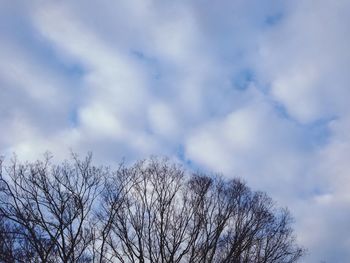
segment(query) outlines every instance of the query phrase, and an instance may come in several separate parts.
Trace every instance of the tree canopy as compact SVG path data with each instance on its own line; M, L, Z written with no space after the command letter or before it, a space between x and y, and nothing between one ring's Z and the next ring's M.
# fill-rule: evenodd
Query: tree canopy
M132 165L121 164L117 169L94 165L90 154L83 160L74 155L72 159L58 165L52 163L50 157L34 162L19 163L16 159L5 167L1 166L0 183L0 262L97 262L101 263L114 262L179 262L288 263L297 262L305 251L297 245L292 227L292 218L287 209L277 207L265 193L251 190L242 180L189 172L181 166L165 159L153 158L137 162Z

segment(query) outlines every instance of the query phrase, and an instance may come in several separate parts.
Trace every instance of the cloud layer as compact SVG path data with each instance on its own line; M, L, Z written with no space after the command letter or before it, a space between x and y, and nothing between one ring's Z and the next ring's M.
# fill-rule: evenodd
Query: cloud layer
M155 155L166 155L184 162L192 168L242 177L254 188L266 191L281 204L289 207L296 218L296 227L299 241L310 250L304 262L346 262L350 256L350 193L349 163L350 149L350 95L348 70L350 63L349 1L263 1L177 1L137 0L119 1L37 1L28 4L21 1L9 1L0 3L0 153L8 157L15 151L22 159L37 159L48 149L59 158L66 158L70 149L82 153L92 150L99 162L118 162L124 157L129 160Z

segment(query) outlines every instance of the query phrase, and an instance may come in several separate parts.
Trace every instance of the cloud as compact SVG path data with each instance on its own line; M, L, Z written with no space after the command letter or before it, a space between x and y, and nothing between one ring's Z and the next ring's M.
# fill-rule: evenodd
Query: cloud
M288 185L293 188L280 188L279 198L286 198L304 191L303 186L298 186L300 178L303 174L302 170L307 168L307 161L310 157L311 149L305 149L305 141L309 139L307 134L303 134L302 129L294 123L289 121L275 110L274 105L268 98L253 86L246 91L250 93L251 98L246 104L220 119L216 119L197 128L188 138L186 145L186 152L188 157L214 172L221 172L227 175L234 175L243 177L254 187L267 190L275 194L279 192L277 185Z
M327 141L318 144L312 154L312 160L309 172L304 174L310 181L310 187L314 185L315 190L309 192L310 199L306 199L294 206L297 212L300 206L302 211L298 214L300 231L300 238L310 247L310 262L316 262L322 260L329 262L342 262L349 257L348 251L349 240L342 232L348 225L342 220L350 216L344 211L350 206L348 192L349 181L347 173L349 167L345 159L349 154L349 137L345 135L349 129L349 107L347 101L349 94L348 84L350 80L345 68L350 67L347 48L349 44L348 28L344 26L349 20L345 10L349 10L349 4L346 0L333 3L326 1L319 1L316 5L303 1L298 1L287 8L289 12L285 19L268 31L260 43L260 65L256 65L258 77L268 86L267 93L275 100L282 104L287 113L288 117L300 124L305 130L310 128L315 123L321 121L328 132ZM337 245L333 244L337 239Z
M322 0L315 3L304 1L223 1L219 4L212 1L112 1L102 0L97 4L93 1L66 1L54 2L34 1L30 5L15 1L0 3L0 132L0 152L8 157L14 150L22 159L35 159L48 149L61 159L67 157L70 149L83 154L92 149L98 162L119 162L123 157L132 160L154 154L165 155L186 162L191 168L214 172L222 172L228 176L240 176L256 189L268 191L279 204L289 206L296 217L297 233L301 243L310 249L305 262L345 262L349 257L349 239L345 234L348 227L350 200L348 192L350 181L347 174L350 168L347 159L350 155L349 80L349 35L348 0L333 2Z
M327 1L319 1L316 5L303 1L298 1L290 7L290 12L286 18L267 33L262 39L260 46L258 71L261 75L270 85L270 93L277 100L284 104L291 116L302 123L311 122L324 117L338 115L348 106L343 97L349 96L347 85L349 79L346 73L346 67L349 62L347 48L349 43L348 30L344 25L349 21L345 11L349 8L349 3L345 1L340 1L335 4Z

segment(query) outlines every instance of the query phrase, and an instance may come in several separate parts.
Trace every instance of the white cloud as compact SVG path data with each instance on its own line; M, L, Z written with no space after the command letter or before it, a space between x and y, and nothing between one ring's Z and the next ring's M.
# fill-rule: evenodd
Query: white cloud
M302 183L307 181L310 186L308 194L309 198L304 198L302 202L290 201L296 212L301 207L301 212L297 212L297 219L300 239L310 250L310 255L305 259L309 262L318 262L322 260L329 262L343 262L349 258L349 238L343 234L348 224L344 222L349 220L349 214L344 211L349 209L349 178L348 174L349 168L348 162L350 139L347 135L350 127L349 116L350 109L347 101L350 96L348 86L350 80L346 70L350 65L348 47L350 43L349 28L345 26L349 21L347 11L350 7L348 1L320 1L313 3L306 1L296 1L288 7L288 11L281 23L272 28L267 33L261 40L259 65L256 66L261 80L270 85L269 94L285 107L290 117L300 123L305 130L309 129L320 120L332 120L324 123L328 135L327 144L319 143L313 152L309 165L310 169L304 178L300 178ZM313 194L312 185L316 190Z
M0 44L0 150L8 156L13 150L26 159L35 159L48 149L60 158L67 156L70 148L81 153L92 150L99 162L119 161L123 156L132 159L145 157L151 154L166 154L176 158L177 152L184 146L184 158L206 169L245 178L255 189L267 190L280 204L289 206L296 216L298 233L301 242L311 250L306 262L314 263L324 259L330 262L345 262L349 257L349 239L341 229L348 229L350 198L349 193L350 181L347 173L350 169L347 158L350 154L349 81L349 35L348 20L349 1L342 0L335 2L323 0L317 2L299 1L284 2L272 1L223 1L219 4L212 1L197 2L193 1L112 1L102 0L97 4L93 1L68 1L52 2L36 1L29 6L15 1L0 4L1 39ZM244 78L238 85L236 78Z
M86 131L91 133L95 136L107 136L113 138L117 138L123 135L124 130L121 124L116 116L114 116L112 112L102 106L97 104L82 109L79 113L81 124Z
M299 191L302 191L302 185L298 188L283 188L277 189L275 185L288 183L291 186L296 186L296 182L301 178L296 176L301 173L303 168L306 168L306 163L309 153L303 151L303 146L304 138L299 127L280 116L275 111L273 105L264 95L260 93L253 87L251 87L251 100L245 105L219 120L215 120L199 127L190 134L187 141L186 148L188 157L213 171L222 172L227 175L240 176L246 179L252 185L260 189L272 191L274 194L278 193L280 199L287 198Z
M170 138L177 135L179 129L175 114L170 106L165 104L166 103L158 102L160 103L154 102L150 107L149 109L148 116L152 130L159 135L167 137L170 136Z
M349 56L347 51L350 39L345 36L349 33L348 28L344 26L348 22L348 17L345 11L349 9L349 1L337 1L337 3L326 1L319 1L317 4L305 1L295 1L280 24L270 30L262 39L260 46L260 53L257 67L261 77L271 84L271 95L286 106L289 113L297 120L304 123L312 122L318 119L340 114L339 110L344 109L346 102L343 98L350 95L347 86L349 79L346 69L349 64Z

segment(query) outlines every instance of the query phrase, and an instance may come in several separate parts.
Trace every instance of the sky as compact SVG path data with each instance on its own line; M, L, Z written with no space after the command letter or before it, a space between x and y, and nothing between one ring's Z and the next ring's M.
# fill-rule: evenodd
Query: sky
M92 150L96 162L107 164L123 160L132 161L153 155L170 157L184 164L192 170L223 174L228 177L241 177L254 189L265 191L281 206L288 206L295 218L295 226L298 242L309 250L302 263L344 263L350 260L350 87L350 15L350 0L264 0L104 0L42 1L0 0L0 154L9 159L15 152L21 160L34 160L43 156L43 152L50 151L59 159L67 158L72 150L83 155Z

